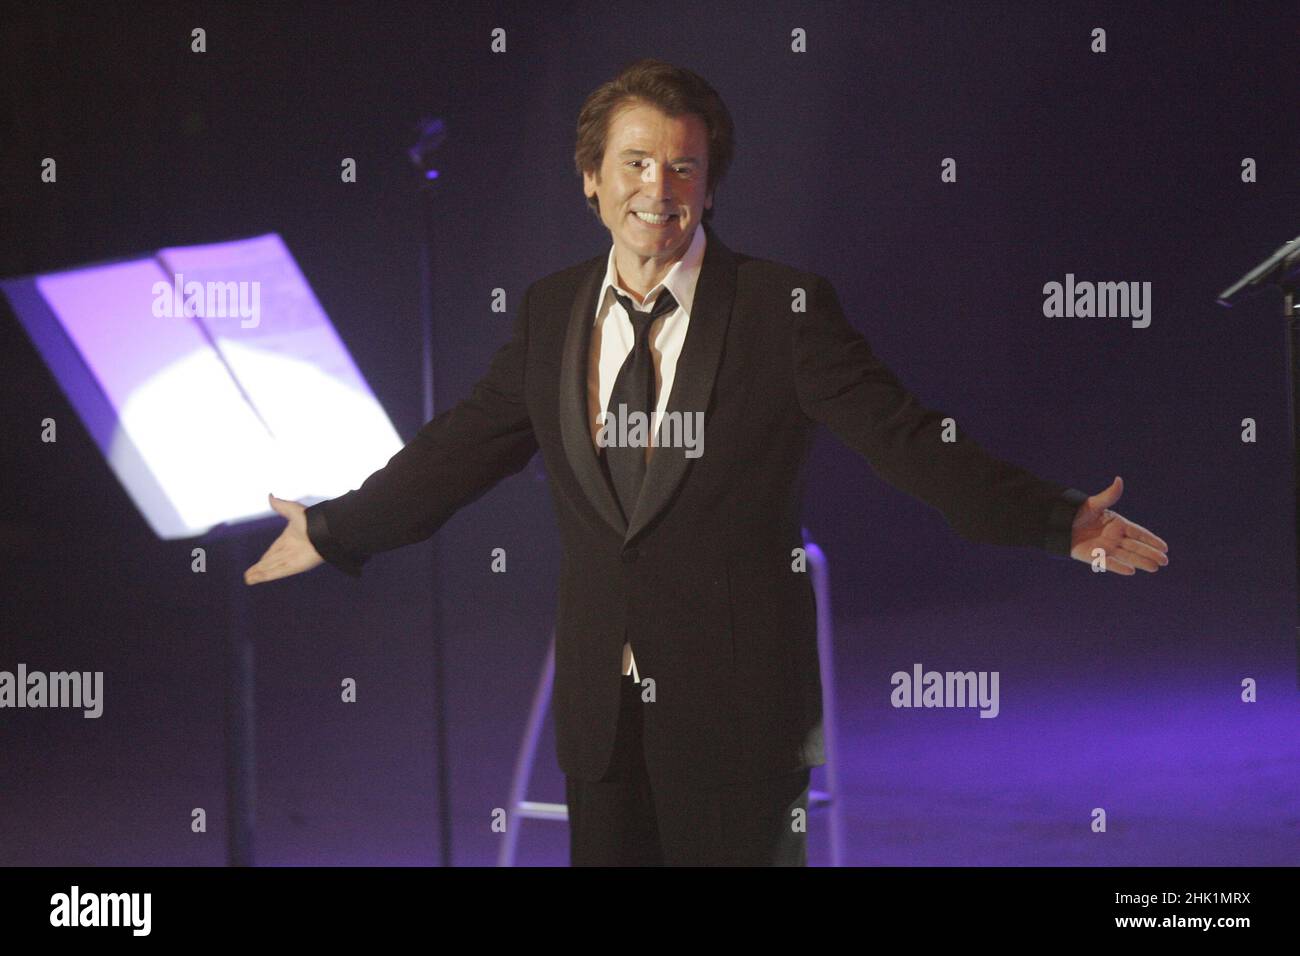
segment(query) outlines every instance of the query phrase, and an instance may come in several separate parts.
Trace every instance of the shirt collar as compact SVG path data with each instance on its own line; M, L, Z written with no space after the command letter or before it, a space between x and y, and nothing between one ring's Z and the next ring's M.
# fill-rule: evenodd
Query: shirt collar
M667 288L689 317L703 260L706 243L705 229L702 223L696 226L695 233L683 257L672 265L664 278L652 289L647 297L647 303L654 303L660 289ZM616 282L615 248L611 246L607 261L607 268L602 286L601 308L597 312L597 321L604 312L604 304L613 297L611 290L616 290L632 299L633 303L640 306L637 298Z

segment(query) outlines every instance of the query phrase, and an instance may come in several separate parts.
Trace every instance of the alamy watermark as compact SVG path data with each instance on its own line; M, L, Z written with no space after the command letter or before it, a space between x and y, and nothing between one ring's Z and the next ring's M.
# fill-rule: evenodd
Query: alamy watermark
M699 458L703 451L704 413L700 411L692 412L673 411L655 414L653 429L648 414L638 410L629 412L625 404L619 403L618 412L611 410L601 413L598 419L600 430L596 438L599 447L645 447L650 444L650 435L657 435L654 447L680 447L686 449L684 455L688 458Z
M912 672L899 671L890 676L894 689L891 693L891 705L896 708L923 708L942 707L951 708L980 707L980 718L995 718L999 712L999 671L938 672L934 671L923 672L921 663L914 663Z
M1067 273L1064 284L1054 281L1045 284L1042 291L1044 295L1043 314L1048 317L1120 317L1133 319L1131 325L1135 328L1147 328L1151 322L1151 281L1111 282L1076 281L1073 273Z
M154 296L152 314L156 317L240 317L242 328L256 328L260 323L260 281L185 281L183 273L175 273L172 285L162 281L155 282L151 289Z
M72 885L68 893L57 893L51 896L50 925L54 927L130 927L134 936L148 936L151 931L151 892L96 893L90 892L83 893L78 885Z
M28 671L26 664L18 663L16 672L0 671L0 708L82 708L84 718L97 718L101 716L103 703L103 672L56 672Z

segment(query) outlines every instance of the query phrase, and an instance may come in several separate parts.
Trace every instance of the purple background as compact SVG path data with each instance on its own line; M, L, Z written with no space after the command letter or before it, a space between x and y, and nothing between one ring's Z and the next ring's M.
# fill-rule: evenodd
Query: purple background
M1300 860L1300 788L1291 467L1281 313L1275 296L1224 311L1214 296L1297 231L1296 32L1291 4L1258 5L1236 17L1219 5L659 4L652 15L596 4L290 6L274 11L178 3L135 13L95 6L40 10L4 31L4 275L29 274L175 245L279 231L405 439L420 426L418 203L403 151L420 114L446 116L437 297L439 411L465 396L509 331L509 317L489 311L491 289L508 290L511 315L530 281L608 249L609 235L586 210L572 162L573 129L583 97L634 57L650 54L699 71L724 95L737 124L737 161L716 195L714 228L734 250L812 269L832 280L852 321L922 402L951 414L991 452L1092 494L1123 475L1121 511L1169 541L1171 564L1156 575L1093 575L1084 564L962 541L934 510L881 482L867 464L823 431L810 462L805 524L831 560L845 806L852 864L1293 865ZM104 670L107 701L99 721L72 711L0 711L0 864L220 864L224 861L223 642L232 593L275 532L210 545L207 575L189 572L191 542L158 543L128 500L13 316L3 314L0 527L4 571L0 669ZM430 550L437 547L448 669L455 863L491 864L501 837L492 831L552 623L560 545L540 456L421 545L374 558L359 583L330 568L250 590L250 620L257 633L258 862L265 864L430 864L438 861L432 709ZM917 663L936 670L1000 670L1002 715L891 709L889 675ZM1077 279L1153 282L1153 322L1042 316L1042 284ZM527 822L520 863L567 863L565 826ZM530 796L563 800L549 723ZM825 821L812 815L810 862L827 861ZM43 156L59 160L57 187L37 181ZM807 29L811 53L788 52L792 28ZM359 681L359 703L338 702L343 677ZM1109 53L1089 52L1092 27L1107 28ZM1089 832L1089 811L1107 808L1109 833ZM57 445L38 441L44 416L60 423ZM360 181L340 184L339 162L356 157ZM1243 677L1259 681L1259 703L1238 701ZM207 29L208 53L188 52L192 27ZM508 549L508 574L489 572L492 548ZM958 159L958 184L940 183L940 161ZM508 54L489 52L492 28L507 29ZM189 812L208 809L208 833L191 834ZM1259 183L1239 181L1244 156L1258 160ZM1258 443L1239 440L1244 417L1258 421Z

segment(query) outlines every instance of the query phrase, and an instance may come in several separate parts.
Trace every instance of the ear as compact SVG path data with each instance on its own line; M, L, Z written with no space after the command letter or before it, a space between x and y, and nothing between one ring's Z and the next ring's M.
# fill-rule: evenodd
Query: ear
M704 204L704 209L711 209L713 204L713 192L709 192L706 196Z
M584 194L588 197L594 197L597 192L597 187L599 184L599 173L594 174L585 170L583 174Z

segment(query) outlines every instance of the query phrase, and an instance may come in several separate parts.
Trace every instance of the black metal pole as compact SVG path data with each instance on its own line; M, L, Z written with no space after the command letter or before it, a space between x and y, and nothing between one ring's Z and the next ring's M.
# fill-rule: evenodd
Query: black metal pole
M1288 285L1283 287L1283 313L1287 320L1289 399L1289 414L1293 453L1294 510L1295 550L1297 574L1297 618L1295 638L1297 688L1300 689L1300 431L1297 427L1297 409L1300 405L1300 314L1296 307L1296 288Z
M227 683L225 705L225 750L227 769L227 866L254 866L254 836L256 787L255 766L254 647L250 625L250 595L241 573L230 575L231 589L227 636ZM234 568L240 573L248 565L248 551L244 537L233 533L224 542Z
M438 545L436 537L429 551L431 568L431 646L433 697L433 716L436 753L436 791L438 807L440 866L451 867L453 852L450 813L450 770L447 758L447 734L445 700L445 661L441 624L440 580ZM436 242L434 204L435 178L426 181L421 190L422 197L423 237L421 246L423 403L424 421L429 421L436 415L434 368L434 273Z

